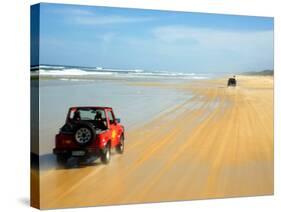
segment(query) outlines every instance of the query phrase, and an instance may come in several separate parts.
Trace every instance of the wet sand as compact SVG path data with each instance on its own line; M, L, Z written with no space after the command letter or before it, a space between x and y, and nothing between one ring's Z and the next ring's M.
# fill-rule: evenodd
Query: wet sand
M40 180L41 208L60 208L135 203L229 197L273 194L273 77L238 76L239 85L235 88L227 88L225 80L201 80L175 87L194 93L193 97L175 107L141 127L126 132L126 143L124 155L119 155L113 151L111 163L103 166L98 160L93 163L67 169L57 168L41 171ZM160 86L151 84L138 86Z
M51 153L54 145L54 137L65 122L66 115L70 106L83 106L87 105L102 106L109 106L113 108L116 117L121 119L121 123L126 127L126 132L149 121L160 114L161 112L165 112L168 108L183 102L193 96L185 90L181 91L169 87L149 86L138 85L137 83L142 82L149 83L148 80L139 79L134 81L129 79L119 79L119 81L114 77L108 77L108 80L89 78L88 80L76 79L45 79L40 81L40 94L39 105L40 103L39 138L40 142L39 149L40 156L46 156ZM167 85L167 82L158 80L158 85ZM176 81L175 85L183 83ZM44 159L43 162L49 162Z

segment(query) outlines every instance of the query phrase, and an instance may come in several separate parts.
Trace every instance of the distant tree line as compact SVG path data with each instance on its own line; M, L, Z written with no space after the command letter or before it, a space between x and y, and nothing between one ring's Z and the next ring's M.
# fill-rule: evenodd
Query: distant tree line
M268 76L273 76L274 74L274 70L264 70L260 71L253 71L241 73L244 75L253 75Z

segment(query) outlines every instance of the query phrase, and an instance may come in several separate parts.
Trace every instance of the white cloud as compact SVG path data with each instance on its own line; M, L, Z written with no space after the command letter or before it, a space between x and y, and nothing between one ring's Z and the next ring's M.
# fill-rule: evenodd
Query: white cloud
M150 21L154 19L153 17L145 17L137 16L133 17L122 15L106 15L97 13L93 10L88 10L76 8L70 8L61 10L57 9L54 9L50 12L62 15L67 20L72 23L74 23L82 25L96 25L115 24L119 24L134 23Z
M80 16L81 15L92 15L93 13L91 11L83 9L75 8L73 8L61 9L54 8L48 11L55 14L65 15L69 15L71 16L76 15Z
M106 43L108 43L112 41L116 36L116 33L110 32L106 33L105 33L100 36L99 36L102 41Z
M212 47L217 48L221 47L230 48L239 46L243 45L252 46L256 45L261 46L261 45L273 46L273 31L270 30L266 31L240 31L205 28L188 27L186 26L172 25L174 26L168 26L158 27L152 30L152 33L155 38L163 42L169 42L167 43L176 42L182 42L186 41L191 40L197 41L199 45L207 47Z
M75 22L75 23L85 25L96 25L115 24L122 24L131 23L144 22L152 20L151 18L145 17L130 17L115 15L106 15L108 16L93 14L92 15L72 17Z
M160 51L170 55L168 56L173 59L173 55L191 60L190 62L196 65L193 66L203 67L205 63L207 68L216 70L229 68L232 70L260 70L264 68L273 68L273 30L262 30L258 31L248 30L231 30L208 28L200 28L177 25L171 25L169 26L163 26L154 28L151 32L155 40L154 45L159 47ZM200 61L201 65L197 63Z

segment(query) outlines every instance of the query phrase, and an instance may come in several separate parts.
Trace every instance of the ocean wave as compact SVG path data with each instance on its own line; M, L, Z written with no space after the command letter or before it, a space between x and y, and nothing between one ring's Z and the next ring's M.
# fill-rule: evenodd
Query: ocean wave
M191 77L191 79L208 79L210 77L198 76L195 76Z
M140 69L111 69L107 68L107 69L100 67L88 68L84 67L78 68L80 67L73 67L53 66L41 65L39 71L40 75L45 76L57 76L61 77L66 76L97 76L95 75L102 76L111 76L123 78L161 78L165 79L169 78L180 79L205 79L210 78L210 75L206 74L187 73L181 72L156 71L147 71Z
M44 65L40 65L39 68L42 69L61 69L59 70L66 68L63 66L52 66Z
M110 72L100 72L90 71L86 71L79 69L64 69L62 70L40 70L40 75L61 76L75 76L92 75L111 75L114 73Z

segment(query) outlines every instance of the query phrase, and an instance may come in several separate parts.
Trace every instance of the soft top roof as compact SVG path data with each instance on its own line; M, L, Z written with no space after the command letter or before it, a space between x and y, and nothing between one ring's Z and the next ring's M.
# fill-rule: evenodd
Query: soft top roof
M104 109L112 110L112 108L111 107L101 106L74 106L76 107L72 107L68 108L71 110L76 109L101 109L106 110Z

